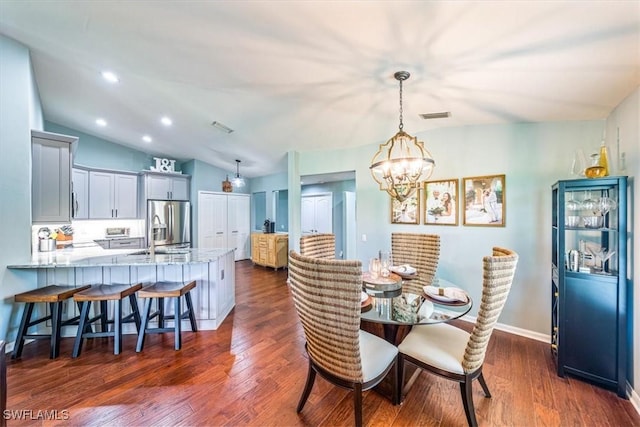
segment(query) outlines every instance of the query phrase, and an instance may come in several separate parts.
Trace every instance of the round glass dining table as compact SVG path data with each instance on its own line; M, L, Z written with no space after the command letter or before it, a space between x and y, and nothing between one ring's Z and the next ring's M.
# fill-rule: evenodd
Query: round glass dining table
M363 303L361 317L362 321L382 324L385 339L392 344L397 344L398 336L398 329L403 326L410 327L415 325L430 324L445 322L462 317L469 312L473 305L472 299L467 295L466 301L461 301L435 295L431 296L424 292L420 295L403 291L402 281L407 279L394 274L384 278L373 278L365 272L363 276L363 291L369 296ZM441 278L435 278L433 284L441 288L456 287L453 283Z

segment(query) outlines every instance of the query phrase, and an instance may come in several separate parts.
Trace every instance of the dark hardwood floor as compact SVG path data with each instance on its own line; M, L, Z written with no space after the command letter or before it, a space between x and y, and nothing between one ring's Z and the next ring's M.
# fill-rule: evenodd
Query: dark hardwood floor
M183 350L173 351L173 333L148 336L143 353L135 353L135 336L125 336L123 353L113 356L111 339L95 339L86 345L79 359L71 359L72 338L63 339L60 358L48 360L48 341L38 341L26 346L21 360L7 359L8 411L27 420L8 419L8 425L157 426L244 426L349 426L353 424L352 399L348 392L330 385L319 377L303 412L297 415L295 409L306 378L307 364L303 347L304 339L286 284L286 269L276 272L244 261L236 263L236 307L217 331L183 332ZM493 395L491 399L484 398L479 386L474 383L474 399L480 426L640 426L640 417L630 402L619 398L613 393L575 379L557 377L547 344L495 330L484 367L485 377ZM400 407L373 391L364 392L363 411L365 424L380 426L466 426L458 385L422 372Z

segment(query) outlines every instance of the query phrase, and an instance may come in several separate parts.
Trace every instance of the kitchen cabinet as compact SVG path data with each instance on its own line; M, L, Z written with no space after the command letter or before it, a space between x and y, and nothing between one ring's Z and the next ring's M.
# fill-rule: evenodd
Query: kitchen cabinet
M557 365L558 376L572 375L616 391L620 397L627 398L627 356L629 352L629 333L632 329L631 316L629 312L630 281L627 276L627 177L607 177L603 178L559 181L552 186L552 259L551 290L551 350Z
M33 130L31 134L32 148L32 223L68 223L71 219L71 180L72 148L79 138L70 136L38 131Z
M200 191L198 195L198 248L234 248L235 261L249 258L250 213L250 196L246 194L231 194Z
M138 201L137 192L138 178L136 174L128 174L97 171L89 171L89 218L94 219L122 218L127 219L136 218Z
M276 269L288 266L288 234L284 233L251 233L251 243L252 263L269 267Z
M154 173L145 173L144 176L146 199L175 200L189 200L189 181L190 177L185 175Z
M89 215L88 206L89 208L89 174L88 170L76 168L73 168L72 173L72 205L71 210L73 219L88 219Z

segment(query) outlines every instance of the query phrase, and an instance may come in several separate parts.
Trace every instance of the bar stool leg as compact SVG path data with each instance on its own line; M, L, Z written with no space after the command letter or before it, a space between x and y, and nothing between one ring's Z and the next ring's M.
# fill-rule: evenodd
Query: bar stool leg
M141 325L139 330L137 343L136 348L136 352L141 352L143 348L146 334L145 333L148 325L149 317L150 312L153 298L146 298L143 310L143 315L141 321Z
M178 350L181 348L181 315L180 298L175 296L174 301L174 335L175 349Z
M100 312L101 331L104 332L108 332L109 328L108 323L108 314L107 316L108 310L107 301L100 301L100 308L101 314Z
M136 331L139 332L140 330L141 325L141 321L138 303L137 304L137 299L135 294L133 294L129 296L130 305L131 305L134 322L136 327Z
M59 349L61 337L62 311L62 301L55 303L50 303L51 316L52 322L51 340L50 347L50 358L53 359L59 356Z
M30 322L31 317L34 306L34 303L26 303L20 325L19 327L16 341L12 356L10 357L13 359L19 358L21 356L24 344L24 335L27 333L28 325Z
M72 358L76 358L80 355L82 347L83 339L83 334L86 329L86 324L88 319L89 313L89 309L92 301L83 301L82 306L79 322L78 329L75 340L72 354Z
M193 332L197 332L197 325L191 297L190 292L188 292L183 296L185 296L185 300L187 305L189 317L191 325L191 328Z
M114 355L120 354L122 343L122 332L121 328L122 318L122 300L115 301L114 326Z
M157 300L158 308L158 327L160 328L164 328L165 326L164 322L165 318L164 309L164 298L160 296Z

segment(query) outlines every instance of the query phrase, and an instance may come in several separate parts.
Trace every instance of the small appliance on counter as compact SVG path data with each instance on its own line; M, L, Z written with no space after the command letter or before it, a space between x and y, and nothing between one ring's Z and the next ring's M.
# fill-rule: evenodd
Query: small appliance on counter
M274 233L275 231L275 222L268 219L265 219L264 223L263 224L263 232L266 233Z

